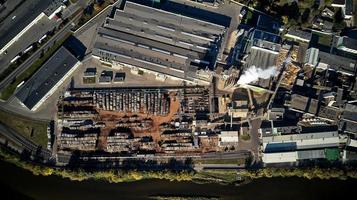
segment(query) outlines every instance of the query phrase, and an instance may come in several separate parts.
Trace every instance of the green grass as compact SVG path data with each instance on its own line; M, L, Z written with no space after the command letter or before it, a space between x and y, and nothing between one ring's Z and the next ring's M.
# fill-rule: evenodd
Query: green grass
M332 40L332 36L331 35L323 34L315 32L313 34L318 36L318 44L325 46L330 46L331 40Z
M39 59L32 64L28 69L17 77L16 80L2 90L0 94L0 98L4 100L8 100L13 94L15 91L18 84L25 80L29 79L53 54L55 51L59 49L59 48L70 35L71 34L67 34L64 38L59 41L56 42L54 46L53 46L46 52L45 52L44 56Z
M96 77L83 77L83 84L95 84L96 82Z
M5 69L0 75L0 80L3 80L15 70L19 65L20 64L14 63L12 64Z
M1 110L0 111L0 121L19 133L30 139L37 144L47 147L48 138L47 137L47 127L48 123L44 122L39 122L19 116L16 116L5 111Z
M94 17L100 12L105 9L105 8L111 4L112 3L108 0L106 0L101 6L97 5L93 6L95 7L92 14L90 15L83 15L79 21L78 25L77 23L77 28L79 28L87 22Z
M144 75L144 71L140 70L138 70L138 75Z
M248 134L244 134L240 136L240 139L245 140L243 141L250 140L250 135Z
M237 181L237 171L235 170L201 170L203 171L196 172L193 177L194 182L213 183L211 182L218 183L229 184L234 182Z
M252 11L249 9L248 8L246 16L243 18L242 23L245 24L249 24L253 25L254 24L253 19L254 14L253 11Z

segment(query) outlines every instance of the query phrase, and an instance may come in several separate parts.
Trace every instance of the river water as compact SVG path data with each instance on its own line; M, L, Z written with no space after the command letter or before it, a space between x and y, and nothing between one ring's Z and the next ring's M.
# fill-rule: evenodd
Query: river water
M325 200L330 199L342 199L346 198L353 199L350 195L355 195L354 189L357 187L357 180L348 180L344 181L336 180L309 180L301 178L264 178L256 180L248 184L240 186L226 186L215 184L196 184L189 182L174 182L158 180L147 180L129 183L123 183L113 184L102 181L92 181L74 182L55 176L46 177L33 175L29 172L11 164L0 161L0 186L2 190L0 199L12 200L21 199L52 200L79 200L83 199L88 200L103 200L108 199L112 200L133 199L147 199L151 196L163 195L172 196L203 196L218 197L221 199L248 200L268 200L273 199L296 200L321 199Z

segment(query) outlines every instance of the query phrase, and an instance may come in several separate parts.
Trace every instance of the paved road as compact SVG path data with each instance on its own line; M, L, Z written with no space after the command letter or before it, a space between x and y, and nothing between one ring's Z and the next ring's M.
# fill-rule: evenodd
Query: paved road
M260 141L258 129L260 128L262 122L261 118L258 118L250 120L249 124L250 126L250 133L252 145L252 152L254 155L254 162L258 162L260 159Z
M235 170L244 169L245 167L246 166L242 166L235 164L196 164L195 163L194 168L196 171L205 170Z
M242 151L226 152L220 152L208 153L202 154L201 153L200 158L205 159L232 159L237 158L235 159L241 158L245 158L251 155L250 151L248 150L240 150Z
M22 33L20 37L16 38L10 45L6 47L6 54L1 52L0 53L0 72L4 71L10 64L11 60L15 57L21 52L22 52L28 47L39 40L42 36L53 30L56 26L58 26L60 22L53 20L48 19L48 17L44 15L41 15L38 19L35 24L34 24L28 29Z
M25 1L27 0L8 0L1 6L0 7L0 22L1 22L5 19L6 16L11 14L18 5L19 7L19 4L24 2Z
M12 82L17 76L21 74L37 60L40 58L41 52L41 51L49 48L53 45L54 41L58 41L63 38L66 34L70 32L71 26L72 21L74 21L79 17L81 13L79 13L79 15L70 22L68 23L48 41L42 46L34 53L23 63L14 70L8 77L1 81L0 86L0 90L2 89Z
M6 44L32 21L44 10L50 5L53 0L28 0L25 2L19 7L8 17L0 24L0 48L1 48ZM12 17L16 16L14 19Z

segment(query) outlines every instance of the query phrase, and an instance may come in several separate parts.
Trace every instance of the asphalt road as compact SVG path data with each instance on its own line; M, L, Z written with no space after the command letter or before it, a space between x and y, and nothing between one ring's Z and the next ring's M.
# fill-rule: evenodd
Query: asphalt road
M19 66L8 76L3 80L1 81L0 86L0 90L7 86L9 84L19 75L26 71L28 67L30 67L34 62L40 58L41 52L41 51L49 48L54 45L53 44L54 41L58 41L63 38L66 34L70 32L71 26L71 21L64 26L64 27L45 43L46 44L42 46L34 53L23 63ZM75 19L71 20L74 21Z
M5 55L4 53L0 54L0 73L4 71L10 64L11 60L21 52L22 52L28 47L35 42L36 42L44 35L49 31L53 30L53 28L57 26L60 22L53 20L48 19L47 16L43 16L36 22L38 23L34 24L15 41L9 46L6 49L7 53Z
M44 10L50 5L53 0L27 0L19 7L8 17L0 24L0 49L4 46L14 37L30 23ZM15 18L13 17L16 16Z
M250 151L246 150L240 150L242 151L225 152L219 152L209 153L201 154L200 158L205 159L231 159L246 158L250 156L251 155Z
M218 170L237 170L246 168L244 166L240 166L236 164L195 164L194 168L195 168L196 172L197 171L204 169L202 170L213 170L211 169Z
M23 3L22 1L24 0L8 0L1 6L0 7L0 22L4 20L7 15L11 14L17 6L21 3Z

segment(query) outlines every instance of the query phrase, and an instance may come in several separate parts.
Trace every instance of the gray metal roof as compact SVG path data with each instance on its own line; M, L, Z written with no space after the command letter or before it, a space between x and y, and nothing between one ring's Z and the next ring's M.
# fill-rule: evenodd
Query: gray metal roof
M15 95L25 106L31 109L54 87L63 77L78 61L66 48L62 47L55 52L49 60L45 62L41 68L27 81Z
M262 48L256 47L250 49L250 53L247 59L247 61L245 65L247 67L256 66L257 68L266 69L269 67L273 66L275 65L278 54L268 51Z
M341 119L339 123L339 127L341 131L345 131L351 133L357 134L357 123L356 121L352 121L347 119Z
M318 115L319 117L326 118L332 120L338 120L340 115L342 111L338 108L330 106L321 106L319 110Z
M113 60L147 69L153 71L184 79L192 79L196 78L196 71L201 68L213 68L221 45L220 42L226 31L226 27L177 14L134 3L127 1L123 10L116 9L113 18L107 18L105 24L98 31L98 35L94 47L93 54L110 62Z
M298 94L294 94L292 95L291 96L291 107L295 109L299 110L313 114L316 114L318 107L318 100L307 97Z
M323 150L309 150L297 151L298 155L298 159L314 159L325 158L325 150L321 149Z
M345 5L345 0L333 0L332 3L332 4Z
M289 140L296 141L314 139L329 138L338 137L338 132L336 131L328 131L324 132L307 133L297 134L282 135L265 137L262 139L268 142L272 141L273 142L287 141Z
M356 69L357 65L357 61L344 57L333 54L328 53L321 51L319 51L319 56L320 62L329 65L330 69L332 69L342 73L355 74Z
M354 39L347 37L343 37L343 40L342 45L350 49L357 50L357 40L355 39Z
M296 142L296 149L314 149L318 148L335 147L339 145L339 142L338 131L327 131L329 132L310 133L300 134L282 135L263 137L262 142L263 142L264 150L271 144L286 143L292 142Z
M356 121L357 123L357 105L355 105L347 103L345 107L345 109L343 113L343 118L348 119L354 121Z
M227 27L230 25L231 19L229 16L226 16L222 14L218 13L211 9L210 10L206 9L202 9L194 5L183 4L182 1L178 1L180 2L169 0L157 2L159 1L155 0L153 5L153 1L143 0L127 0L127 2L129 1L134 2L152 7L158 8L165 11L193 17L199 19L217 24Z
M114 78L114 82L124 81L125 77L125 73L121 72L116 72Z
M157 41L153 40L149 40L143 37L137 36L132 34L108 29L100 28L98 32L101 38L105 38L106 39L101 39L97 41L108 41L114 42L120 44L129 44L132 46L136 46L143 49L144 50L151 51L160 50L166 53L171 54L177 54L179 55L188 57L192 59L204 59L205 54L199 52L191 51L188 50L181 47L176 46ZM143 47L139 46L143 44ZM146 49L148 48L149 50Z
M310 40L312 35L312 33L311 32L295 29L290 29L288 32L288 34L298 37L308 40Z
M346 154L344 155L346 155L345 159L350 160L357 160L357 152L355 151L351 151L345 150Z
M195 18L189 17L183 15L177 14L159 9L154 8L127 1L125 5L124 12L130 13L134 13L138 16L156 20L160 22L164 22L174 24L179 24L188 28L195 30L207 30L208 32L219 33L221 28L221 30L225 29L225 27L220 25L205 21L200 20Z

